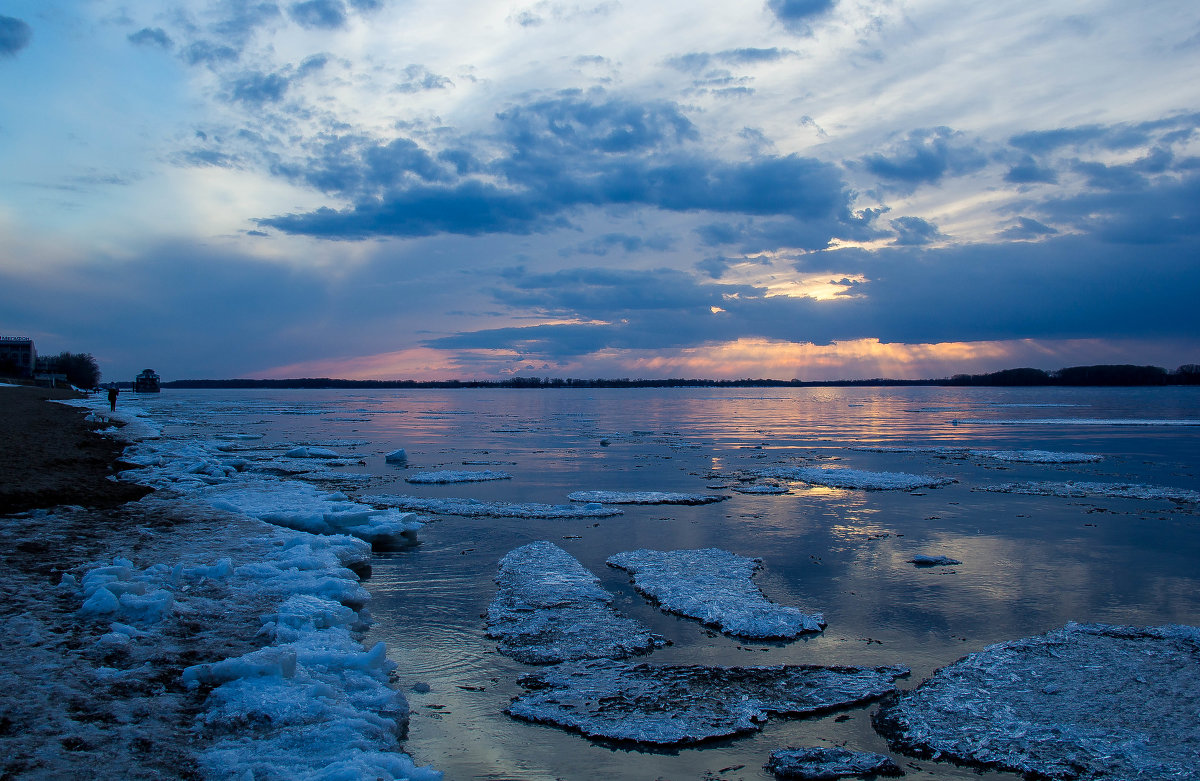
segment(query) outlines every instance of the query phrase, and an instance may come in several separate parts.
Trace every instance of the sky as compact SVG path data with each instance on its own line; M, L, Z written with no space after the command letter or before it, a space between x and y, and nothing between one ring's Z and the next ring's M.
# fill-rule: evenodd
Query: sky
M462 0L6 0L0 3L0 334L32 337L40 353L91 352L109 381L152 367L165 378L318 377L401 379L501 379L511 376L668 378L924 378L1011 368L1120 363L1174 367L1200 361L1200 7L1194 0L1094 1L823 0L506 2Z

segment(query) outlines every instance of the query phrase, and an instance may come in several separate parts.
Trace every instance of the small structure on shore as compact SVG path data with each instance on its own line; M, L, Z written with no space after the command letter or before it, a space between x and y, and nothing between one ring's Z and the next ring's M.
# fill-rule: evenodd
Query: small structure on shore
M23 377L33 377L37 364L37 353L32 339L18 336L0 336L0 364L8 365L11 370L15 370L16 376Z
M144 369L135 379L133 383L133 391L136 393L156 393L160 392L160 378L158 374L151 369Z

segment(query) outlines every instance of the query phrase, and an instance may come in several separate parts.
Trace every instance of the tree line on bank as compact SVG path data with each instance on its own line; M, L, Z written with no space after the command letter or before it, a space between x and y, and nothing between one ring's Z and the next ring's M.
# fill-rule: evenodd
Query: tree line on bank
M1029 368L1008 369L984 374L958 374L948 378L913 380L881 379L816 381L759 379L717 380L672 378L662 379L632 379L628 378L592 379L538 377L513 377L502 380L454 380L432 381L400 380L356 380L325 378L192 380L176 380L162 383L163 388L199 389L210 388L331 389L433 388L438 389L473 388L507 388L530 389L568 388L755 387L920 386L1141 386L1200 385L1200 364L1188 364L1171 371L1154 366L1113 365L1075 366L1052 371Z
M101 372L94 356L89 353L79 353L64 352L53 356L37 356L34 378L40 375L64 375L67 383L81 389L93 389L99 387ZM23 373L13 361L0 359L0 377L15 379L28 378L30 374L28 369Z

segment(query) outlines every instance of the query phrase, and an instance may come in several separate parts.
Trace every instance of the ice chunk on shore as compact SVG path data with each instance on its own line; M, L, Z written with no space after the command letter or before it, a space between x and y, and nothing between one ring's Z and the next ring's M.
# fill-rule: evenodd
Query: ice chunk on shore
M666 643L637 621L620 616L611 606L613 597L599 585L599 580L563 549L547 541L537 541L511 551L500 560L496 581L498 590L487 611L488 636L499 640L499 652L529 664L544 664L576 659L619 658L647 652Z
M594 503L583 505L554 505L534 503L512 503L497 501L482 501L469 498L433 498L399 495L374 495L362 498L373 503L390 506L402 510L472 517L525 518L555 519L562 518L591 518L610 517L623 514L623 510Z
M1200 503L1200 492L1190 490L1141 484L1074 481L1059 482L1045 481L1028 481L979 486L978 490L993 492L1077 498L1099 497L1159 500L1168 500L1177 502Z
M423 525L413 513L401 513L394 509L381 510L353 501L340 492L327 493L310 484L295 481L246 479L205 489L200 496L215 508L244 514L280 526L320 534L348 534L376 545L413 543L415 531Z
M956 481L945 477L894 472L877 472L838 467L773 467L756 471L755 474L760 477L804 482L838 488L847 489L882 490L911 490L924 487L940 487Z
M416 484L436 484L459 483L512 479L512 475L504 472L488 470L476 471L466 471L444 470L445 471L423 472L414 474L405 478L406 482Z
M917 554L907 561L919 567L948 566L961 565L961 561L942 555L935 556L923 554Z
M1125 781L1199 778L1200 734L1195 717L1200 708L1200 628L1184 626L1134 627L1074 623L1042 635L993 645L939 670L927 682L885 704L874 718L875 725L894 749L921 756L945 757L975 765L1054 779L1119 779Z
M597 491L581 491L570 493L567 498L574 502L582 502L616 504L663 504L698 505L718 502L731 498L726 495L648 491L628 492L595 490Z
M643 549L616 554L607 560L608 565L631 572L635 589L653 599L666 611L698 619L704 624L717 627L726 634L749 638L772 639L792 639L803 633L821 631L826 625L822 614L808 615L796 608L769 602L751 579L762 564L762 560L743 557L722 549L710 549L662 551Z
M858 752L836 747L783 748L772 753L766 768L779 778L788 779L801 779L805 781L832 781L836 779L866 775L900 776L904 774L900 767L887 756L868 752Z
M814 665L793 665L766 667L733 667L694 665L654 665L595 660L561 664L521 678L519 682L528 690L505 710L514 717L571 729L592 738L665 746L690 744L760 730L770 715L803 716L868 702L894 690L894 679L909 672L903 667L826 667Z

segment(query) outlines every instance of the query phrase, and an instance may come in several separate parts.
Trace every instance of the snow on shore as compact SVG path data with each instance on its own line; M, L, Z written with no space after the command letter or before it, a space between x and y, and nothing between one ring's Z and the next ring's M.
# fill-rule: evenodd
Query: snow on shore
M579 659L620 658L650 651L665 644L665 640L636 621L622 616L612 607L613 597L599 585L599 580L563 549L547 541L537 541L513 550L501 558L495 580L499 588L487 611L488 636L499 640L499 652L529 664L545 664Z
M115 558L64 578L59 590L78 601L77 618L107 630L94 643L112 663L93 672L106 685L127 684L162 672L165 660L199 657L172 682L204 698L194 726L201 738L191 759L205 778L369 778L433 781L442 774L418 766L398 749L409 719L406 699L387 684L392 668L383 643L364 650L360 636L369 622L364 610L370 596L355 573L369 568L372 543L404 541L421 525L413 515L375 509L305 483L244 473L246 460L217 449L216 443L165 440L131 447L129 460L143 466L122 476L167 490L153 499L186 516L229 515L180 559L136 564L129 558ZM246 636L232 657L224 635ZM257 634L236 628L248 623L257 624ZM206 562L195 562L197 550L213 558ZM121 413L132 419L139 417L128 406ZM117 431L129 435L132 420Z
M751 579L762 564L761 559L746 558L722 549L711 549L660 551L643 549L616 554L607 560L608 565L630 572L636 589L659 603L664 610L697 619L730 635L761 639L793 639L804 633L821 631L826 625L822 614L808 615L796 608L769 602Z

